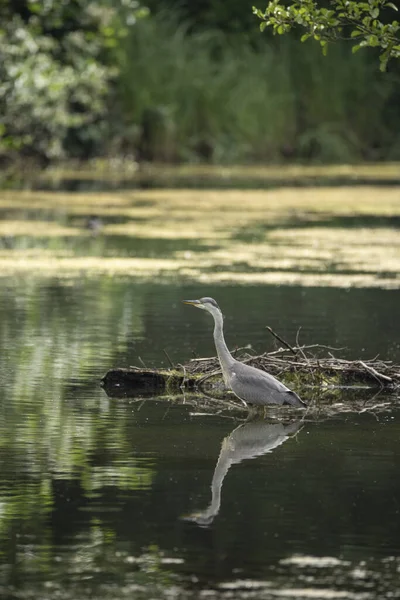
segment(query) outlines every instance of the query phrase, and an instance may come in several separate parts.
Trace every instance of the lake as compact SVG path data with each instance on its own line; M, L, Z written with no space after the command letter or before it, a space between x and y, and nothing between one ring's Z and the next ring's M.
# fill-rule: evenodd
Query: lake
M278 347L266 328L267 324L290 343L320 343L344 349L333 352L352 359L380 358L400 363L399 285L400 281L400 188L389 186L291 188L264 190L146 190L94 192L6 191L0 195L0 593L4 599L171 598L316 598L351 599L400 598L400 405L398 392L386 397L388 409L375 411L377 389L359 390L366 410L304 417L298 412L246 421L244 414L198 414L184 398L109 398L100 385L101 377L112 367L163 366L214 354L211 318L181 303L181 299L214 296L224 311L227 345L232 349L249 345L255 353ZM345 407L349 391L342 390L340 399Z

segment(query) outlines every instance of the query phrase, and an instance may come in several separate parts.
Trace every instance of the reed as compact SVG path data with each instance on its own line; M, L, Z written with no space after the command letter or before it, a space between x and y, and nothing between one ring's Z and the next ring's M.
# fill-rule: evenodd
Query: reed
M143 160L175 162L181 161L226 163L295 160L311 160L325 162L348 162L369 159L400 158L400 145L394 132L399 130L400 116L393 109L388 119L388 107L393 106L395 90L399 77L395 74L381 74L367 54L349 55L349 48L339 45L331 48L326 58L314 44L302 44L289 38L268 40L246 36L228 36L218 31L192 32L173 15L161 13L136 23L119 51L119 90L126 122L125 145Z

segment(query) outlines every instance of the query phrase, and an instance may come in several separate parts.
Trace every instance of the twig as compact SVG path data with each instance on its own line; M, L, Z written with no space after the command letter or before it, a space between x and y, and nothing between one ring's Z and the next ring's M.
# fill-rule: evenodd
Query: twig
M388 376L384 375L380 373L375 369L373 367L369 366L362 361L359 361L359 364L362 366L376 378L379 379L377 380L383 379L386 381L390 382L394 381ZM380 382L381 384L382 386L382 382Z
M163 353L164 353L169 363L171 368L174 368L174 365L171 359L166 350L167 349L163 349Z
M216 370L212 372L201 378L197 383L197 387L205 394L203 386L204 382L216 375L221 374L221 370Z
M217 358L215 357L200 357L198 358L194 358L190 359L190 363L201 362L214 360Z
M139 355L138 358L138 359L145 369L147 369L147 367L143 360Z
M274 332L270 326L266 326L266 329L279 341L283 344L296 356L297 354L296 352L291 345L282 338L275 332Z
M205 391L201 389L201 393L208 399L212 401L213 405L217 404L222 405L222 408L229 408L237 410L238 409L248 408L247 404L242 400L238 398L233 401L225 397L222 399L211 395ZM239 400L241 404L239 404Z
M164 420L168 414L170 410L171 406L170 403L167 407L167 409L164 413L163 418L162 416L162 421L164 421Z
M182 391L183 389L184 391L186 382L188 379L186 372L186 368L185 365L179 364L177 366L182 368L183 372L183 379L179 387Z
M332 347L324 345L318 344L313 344L309 345L302 345L301 347L295 346L293 348L296 352L301 349L304 350L318 349L331 350L339 351L345 349L345 347ZM280 349L275 351L269 352L261 356L272 356L286 351L285 349L280 348ZM333 357L331 358L335 358L330 352L328 353Z
M332 360L337 361L335 362L351 364L355 361L350 361L345 359L341 359L336 357L330 352L328 352L328 353Z
M300 326L297 331L296 337L296 341L297 347L302 355L302 356L308 363L308 360L302 348L300 347L299 342L299 338L301 327L302 326Z

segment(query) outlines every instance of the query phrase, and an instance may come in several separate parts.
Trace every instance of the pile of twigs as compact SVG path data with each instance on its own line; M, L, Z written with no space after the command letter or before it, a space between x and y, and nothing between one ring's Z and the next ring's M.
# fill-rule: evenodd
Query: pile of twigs
M343 350L342 348L334 348L318 344L292 346L269 328L270 333L283 345L279 349L256 356L249 354L245 348L236 350L235 357L240 361L264 370L286 381L297 381L299 385L316 386L333 386L364 385L370 387L393 389L400 388L400 366L390 361L380 360L376 357L368 360L348 360L336 357L332 352ZM189 375L203 373L203 382L220 373L220 367L217 357L209 358L195 358L183 366Z

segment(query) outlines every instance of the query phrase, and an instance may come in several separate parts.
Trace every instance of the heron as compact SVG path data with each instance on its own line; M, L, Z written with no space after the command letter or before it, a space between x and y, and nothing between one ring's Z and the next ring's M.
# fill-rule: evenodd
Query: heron
M209 297L205 297L195 300L183 300L184 303L209 312L214 320L214 340L218 357L222 372L225 385L232 390L236 396L247 404L266 406L271 404L278 405L289 405L295 407L306 407L305 403L300 399L298 395L273 376L267 372L240 362L233 357L228 349L224 338L223 327L223 316L220 308L215 300Z

